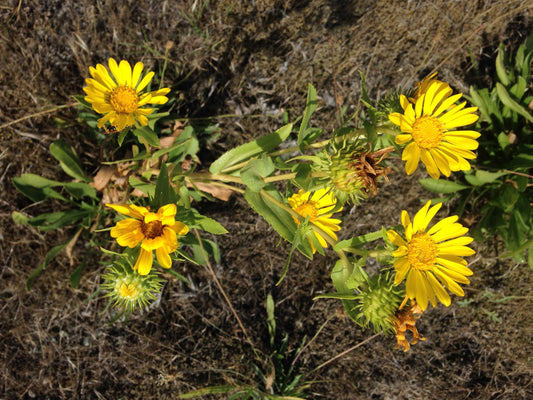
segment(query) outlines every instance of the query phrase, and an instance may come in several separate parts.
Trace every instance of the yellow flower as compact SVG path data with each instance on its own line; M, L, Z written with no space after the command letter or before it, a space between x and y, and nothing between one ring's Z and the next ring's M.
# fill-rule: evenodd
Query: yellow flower
M150 272L153 260L151 251L155 250L157 260L162 267L167 268L171 268L171 259L169 254L175 251L178 247L178 242L177 235L182 236L186 235L189 230L185 224L175 220L175 216L177 209L175 204L169 204L161 207L156 213L150 212L149 208L132 205L127 205L105 204L123 215L133 217L117 222L116 226L111 229L111 236L117 239L118 244L125 247L134 248L140 243L141 249L138 259L133 268L141 275L146 275Z
M429 87L435 82L437 82L446 86L447 90L451 93L452 91L448 84L444 82L440 81L436 78L438 72L435 72L425 77L422 81L416 83L415 85L417 88L412 98L408 98L412 103L416 103L416 101L422 94L426 93Z
M327 243L322 234L326 234L332 239L337 240L337 236L334 232L340 230L339 224L341 223L341 220L331 218L332 214L331 211L336 208L336 199L329 188L318 189L312 196L311 192L301 190L296 194L288 198L289 205L294 211L304 218L309 217L309 221L311 222L323 232L321 233L314 230L314 234L322 247L327 248ZM314 254L316 249L311 240L309 240ZM300 225L300 219L293 217L296 224ZM341 208L335 211L342 211L342 206Z
M472 238L464 236L469 230L457 222L458 216L451 216L440 221L427 230L427 226L440 208L442 203L437 204L430 208L429 200L415 216L412 223L406 210L402 211L401 220L405 230L405 238L390 229L387 233L389 240L399 248L392 253L395 258L394 265L396 272L394 283L398 285L406 278L406 294L408 298L415 299L417 304L424 310L428 307L428 300L435 306L437 297L445 306L449 306L451 302L450 297L443 287L444 286L451 292L459 296L464 296L464 291L457 283L469 284L469 280L465 277L472 275L472 271L466 267L467 263L462 257L473 255L475 251L466 246L472 242Z
M143 62L136 63L132 70L131 65L123 59L119 64L111 57L108 62L110 72L101 64L97 64L95 68L89 66L89 71L92 77L86 79L87 86L83 88L86 94L85 100L90 103L96 112L104 115L98 122L97 126L101 129L107 121L119 131L134 125L136 120L143 126L149 124L146 115L152 113L153 108L140 108L148 104L164 104L169 100L165 95L170 92L170 88L164 88L154 91L143 93L143 91L153 78L155 72L150 72L141 79L143 67Z
M462 94L453 95L449 86L443 82L435 80L428 84L427 89L418 97L413 106L404 95L400 95L400 102L405 114L393 113L389 115L390 121L399 127L404 134L397 135L395 139L396 143L402 145L407 144L402 153L402 160L406 161L405 169L407 174L412 174L416 169L421 158L431 178L438 179L441 173L446 176L450 176L451 171L465 171L472 168L467 160L477 158L472 151L478 148L478 143L476 139L481 135L477 132L470 130L452 130L456 128L474 123L479 118L474 113L478 107L465 108L466 102L456 105L456 101L461 98Z

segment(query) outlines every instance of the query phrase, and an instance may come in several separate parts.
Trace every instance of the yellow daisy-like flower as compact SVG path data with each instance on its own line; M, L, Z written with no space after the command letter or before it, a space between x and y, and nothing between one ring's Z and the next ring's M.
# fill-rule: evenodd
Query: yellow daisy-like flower
M153 108L140 108L148 104L164 104L169 100L165 95L170 92L170 88L164 88L154 91L143 93L143 91L153 78L155 72L150 72L141 79L143 63L138 61L132 69L130 63L123 59L119 64L111 57L108 62L110 72L101 64L97 64L96 67L89 67L89 71L92 77L86 79L87 86L83 88L86 94L85 100L90 103L96 112L104 115L98 122L97 126L101 129L107 121L119 131L134 125L136 120L143 126L148 125L147 115L153 112Z
M478 107L465 108L466 101L458 105L455 104L462 94L452 95L452 91L448 84L434 79L412 105L404 95L400 95L400 102L405 114L397 113L389 114L389 120L400 128L404 134L397 135L395 139L396 143L402 145L407 144L402 153L402 160L406 161L405 168L407 174L412 174L416 169L421 158L431 178L439 179L441 173L446 176L450 176L451 171L470 170L471 166L467 160L477 158L473 150L477 149L478 143L476 139L481 135L477 132L470 130L452 130L456 128L474 123L479 118L474 113Z
M309 217L309 221L334 240L338 240L334 232L340 230L340 226L341 220L331 218L332 214L331 211L336 208L336 199L329 188L324 188L318 190L311 195L311 192L301 190L296 194L288 198L289 205L294 211L304 218ZM314 230L314 234L322 247L327 248L327 243L323 236L318 232ZM316 249L311 240L309 240L314 254ZM293 217L296 224L300 224L300 219ZM343 210L341 208L336 211Z
M152 252L155 249L157 260L161 266L167 269L171 267L171 259L169 254L175 251L178 247L178 240L177 235L182 236L186 235L189 230L185 224L175 220L177 209L175 204L169 204L161 207L156 213L152 212L146 207L142 207L134 205L127 205L105 204L123 215L133 217L117 222L116 226L111 229L111 236L117 239L118 244L125 247L133 248L140 244L141 250L136 263L133 268L141 275L147 275L150 271L153 263Z
M412 223L406 210L402 211L401 220L405 230L405 238L392 230L387 231L388 239L399 248L393 252L396 273L394 284L398 285L406 278L406 294L408 298L415 299L417 304L424 310L428 307L428 299L435 307L437 297L445 306L449 306L451 302L450 297L443 286L453 293L459 296L464 296L464 292L458 283L469 284L469 280L465 277L472 275L472 271L466 267L467 263L462 257L471 256L476 252L467 246L474 240L470 237L464 236L469 230L456 222L459 216L451 216L440 221L427 230L427 228L431 220L441 207L442 203L437 204L430 208L429 200L415 216Z
M437 77L438 72L435 72L425 77L422 81L415 83L415 85L417 88L413 96L408 99L413 103L416 103L416 101L422 94L426 93L428 89L433 83L437 82L446 86L451 94L451 89L447 83L438 80Z

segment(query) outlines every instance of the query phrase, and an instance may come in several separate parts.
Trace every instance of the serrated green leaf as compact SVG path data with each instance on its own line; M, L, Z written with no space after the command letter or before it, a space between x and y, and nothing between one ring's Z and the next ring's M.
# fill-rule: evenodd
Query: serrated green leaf
M425 178L419 180L421 186L430 191L437 193L441 193L445 194L454 193L461 190L468 189L469 187L458 183L442 179Z
M59 140L54 142L50 146L50 151L52 154L60 163L61 168L70 176L76 179L78 179L84 182L88 182L91 180L86 177L81 166L79 159L71 147L65 142Z
M531 122L533 122L533 116L521 105L513 99L511 97L504 86L498 82L496 84L496 89L499 97L503 104L518 114L522 115L525 118Z
M317 96L316 89L309 83L305 110L299 130L298 139L298 146L303 153L305 145L309 144L307 138L313 132L308 129L309 123L312 115L317 107Z
M369 243L373 241L381 239L383 235L382 229L378 231L372 232L367 234L358 236L350 239L339 241L333 248L336 252L347 248L352 248L357 249L364 245L364 244Z
M292 128L292 124L288 124L276 131L253 141L237 147L225 153L210 166L209 171L214 174L217 174L230 167L247 160L262 153L271 151L284 141L290 135Z

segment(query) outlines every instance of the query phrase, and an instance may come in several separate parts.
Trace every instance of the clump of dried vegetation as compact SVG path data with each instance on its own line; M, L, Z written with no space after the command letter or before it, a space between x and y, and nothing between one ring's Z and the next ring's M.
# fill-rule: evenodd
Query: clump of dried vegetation
M52 179L62 174L47 148L58 137L75 147L87 171L95 172L98 148L84 139L71 96L80 93L88 67L112 56L139 59L154 69L160 68L166 50L169 60L165 83L181 93L177 109L183 117L195 121L231 113L235 117L218 119L221 137L202 152L201 157L207 164L225 150L271 131L273 123L280 124L282 110L302 114L307 84L314 83L322 102L320 115L322 126L335 126L338 105L351 104L358 108L361 89L358 71L365 72L370 91L377 98L389 87L410 85L437 66L441 77L462 92L468 92L470 55L484 68L489 65L500 40L512 46L521 42L533 25L533 12L529 1L440 2L291 0L235 1L188 0L181 2L144 0L118 2L110 1L14 0L0 6L0 185L0 291L2 311L0 321L0 391L6 399L76 398L93 399L175 398L179 394L207 386L235 382L237 372L248 384L258 378L249 364L251 349L223 298L204 269L183 263L181 271L191 282L190 287L170 277L160 301L143 315L133 315L127 324L109 324L109 315L101 314L106 300L90 296L99 286L102 266L90 259L79 289L70 288L68 278L81 253L75 248L52 263L28 293L24 281L50 248L74 233L66 231L43 232L15 225L10 215L16 210L30 215L54 209L54 202L29 207L29 201L13 189L10 179L28 171ZM290 351L315 334L329 317L319 336L298 358L298 368L312 384L306 393L310 399L524 399L532 397L532 273L526 265L499 258L503 248L497 237L476 246L481 257L472 267L475 272L464 302L428 311L420 329L429 338L407 354L393 349L393 341L381 336L314 373L313 368L367 338L340 312L336 301L313 301L313 297L324 290L331 268L327 255L312 264L306 258L294 255L291 272L279 287L275 286L289 250L263 220L249 212L241 200L200 204L201 212L215 217L232 235L217 237L223 260L214 268L258 351L265 356L264 371L272 370L268 362L269 340L265 300L270 292L275 300L278 341L288 334ZM376 215L352 208L360 217L344 228L353 234L374 230L397 219L398 203L412 213L429 194L400 178L392 180L370 201L369 209L381 211Z

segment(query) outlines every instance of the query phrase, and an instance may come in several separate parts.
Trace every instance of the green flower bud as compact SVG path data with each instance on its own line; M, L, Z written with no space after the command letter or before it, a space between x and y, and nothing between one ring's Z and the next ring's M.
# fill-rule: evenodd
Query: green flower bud
M362 321L362 325L365 329L371 324L375 332L380 332L391 333L395 331L395 313L404 296L401 289L397 286L393 285L393 279L388 273L374 276L367 282L367 287L356 296L358 303L357 309L358 313L358 320Z
M150 303L156 299L156 294L161 292L163 280L159 277L157 272L152 269L148 275L139 275L126 261L118 260L112 265L107 267L106 273L103 276L104 281L101 285L101 288L108 291L106 297L110 297L108 307L112 305L128 316L135 308L147 308Z

